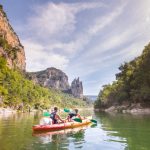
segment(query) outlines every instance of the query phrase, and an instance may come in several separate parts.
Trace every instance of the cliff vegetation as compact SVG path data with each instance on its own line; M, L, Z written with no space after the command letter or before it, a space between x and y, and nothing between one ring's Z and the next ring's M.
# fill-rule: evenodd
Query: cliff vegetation
M72 97L72 96L53 89L49 89L45 88L33 83L32 81L26 79L22 72L16 71L9 68L8 68L6 59L2 57L0 57L0 104L3 108L8 106L15 109L29 109L27 108L34 109L45 109L50 107L51 106L56 105L60 107L82 107L86 106L86 103L80 99L76 99Z
M100 92L96 102L95 103L95 108L106 108L111 106L128 104L129 106L133 104L139 103L140 104L144 107L149 107L150 105L150 42L144 49L142 54L138 57L131 61L127 63L122 64L119 68L120 72L117 74L116 75L116 82L115 80L112 84L104 85L102 90Z

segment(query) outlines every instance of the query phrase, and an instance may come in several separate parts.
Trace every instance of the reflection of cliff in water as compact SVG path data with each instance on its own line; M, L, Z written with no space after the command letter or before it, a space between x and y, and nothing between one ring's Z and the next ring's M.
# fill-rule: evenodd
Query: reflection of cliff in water
M45 143L46 145L46 147L53 149L67 149L78 148L82 148L82 146L84 142L84 130L88 127L84 126L86 127L75 128L73 129L69 129L57 131L52 132L38 133L33 133L33 136L35 136L39 138L39 145L43 144L43 147ZM38 144L34 145L35 146L35 148L38 147Z
M143 150L148 150L150 146L149 137L150 139L150 117L148 116L140 116L138 115L134 116L127 114L102 114L96 113L96 117L99 118L102 125L103 126L101 126L103 130L107 131L108 135L113 136L120 137L121 139L125 139L125 141L124 142L128 144L127 145L126 149L136 150L140 150L145 149ZM117 142L121 142L123 143L123 141L115 141ZM117 132L114 132L115 131Z

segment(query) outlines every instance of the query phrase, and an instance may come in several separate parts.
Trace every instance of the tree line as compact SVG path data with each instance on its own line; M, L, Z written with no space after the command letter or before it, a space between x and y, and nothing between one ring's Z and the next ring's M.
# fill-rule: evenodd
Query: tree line
M127 62L123 64L119 67L119 70L120 72L116 74L116 81L115 81L111 84L104 85L102 90L100 91L96 102L95 103L95 108L103 108L108 107L114 105L121 105L124 103L132 104L133 103L141 103L145 105L149 105L150 101L150 42L144 49L141 55L133 60L127 63Z

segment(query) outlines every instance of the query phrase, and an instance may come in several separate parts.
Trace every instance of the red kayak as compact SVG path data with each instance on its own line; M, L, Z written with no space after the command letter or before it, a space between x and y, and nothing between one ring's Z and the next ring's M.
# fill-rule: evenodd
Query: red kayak
M87 125L92 122L90 120L91 117L89 117L87 118L83 120L82 119L82 123L73 121L74 122L69 122L57 124L47 125L35 125L32 127L33 131L53 131L66 129L70 128L74 128L79 127L85 125Z

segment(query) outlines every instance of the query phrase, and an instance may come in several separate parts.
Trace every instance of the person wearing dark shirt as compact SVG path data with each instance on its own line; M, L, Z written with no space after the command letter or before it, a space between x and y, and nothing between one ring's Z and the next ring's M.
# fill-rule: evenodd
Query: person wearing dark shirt
M82 119L79 113L78 114L78 109L74 109L74 111L69 113L68 117L67 118L67 119L69 122L73 120L72 119L73 117L77 117L81 119L82 121Z
M57 114L58 110L58 108L56 107L54 107L54 111L51 113L50 118L52 119L53 123L54 124L58 124L60 122L58 121L64 122L64 120L62 120L60 116Z

